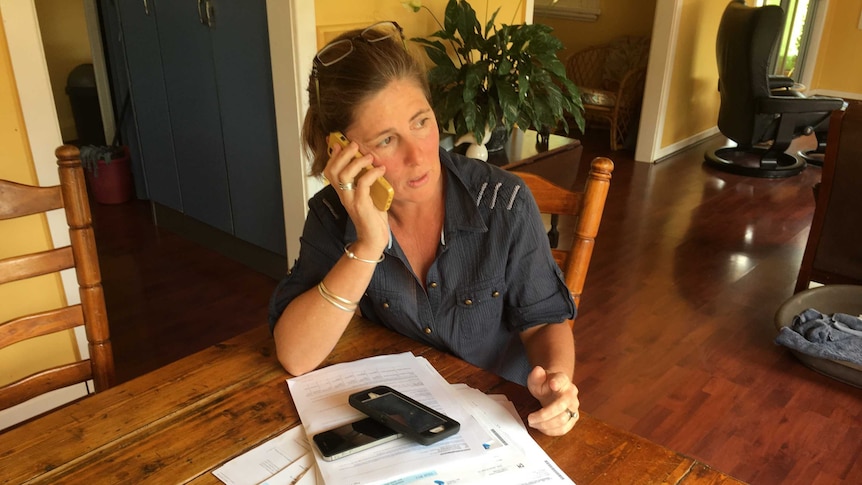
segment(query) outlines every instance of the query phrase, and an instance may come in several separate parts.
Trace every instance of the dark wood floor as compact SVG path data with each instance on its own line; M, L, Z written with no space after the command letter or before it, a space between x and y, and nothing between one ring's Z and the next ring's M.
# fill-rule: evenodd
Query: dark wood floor
M236 335L256 325L265 325L268 300L276 281L220 254L154 225L149 203L136 200L118 205L103 205L91 203L116 366L118 381L123 382Z
M812 185L820 178L820 168L808 167L801 175L783 180L756 179L717 172L702 165L703 150L725 143L717 138L656 165L633 162L630 152L609 152L602 132L585 137L585 161L597 155L611 156L617 166L575 329L578 349L577 378L584 410L598 418L703 461L748 482L758 484L862 484L862 402L862 391L812 372L793 359L786 350L773 344L772 318L778 305L792 294L813 211ZM152 225L147 203L136 202L115 206L94 206L95 222L119 377L127 380L256 325L265 325L266 302L276 281Z

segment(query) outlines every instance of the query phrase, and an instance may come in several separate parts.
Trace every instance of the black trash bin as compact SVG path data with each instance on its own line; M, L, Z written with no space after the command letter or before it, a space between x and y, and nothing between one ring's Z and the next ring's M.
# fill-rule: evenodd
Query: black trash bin
M69 97L78 136L77 145L105 145L105 140L96 84L93 64L82 64L75 67L67 77L66 92Z

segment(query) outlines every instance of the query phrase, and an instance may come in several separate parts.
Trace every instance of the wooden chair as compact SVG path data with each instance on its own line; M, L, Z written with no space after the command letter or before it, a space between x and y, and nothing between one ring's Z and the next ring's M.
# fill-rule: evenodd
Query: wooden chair
M77 147L64 145L56 150L59 168L60 186L37 187L0 180L0 221L64 208L72 242L69 246L7 258L0 261L0 284L21 280L72 268L76 270L81 303L28 315L0 323L0 349L31 338L84 326L89 344L89 358L37 372L0 388L0 409L6 409L47 392L93 379L96 393L112 386L114 375L114 364L93 229L84 176Z
M560 248L556 242L558 229L554 221L548 236L552 243L552 255L564 274L566 283L576 304L579 304L608 192L614 166L611 159L600 157L594 159L583 191L574 191L563 188L536 174L522 171L513 172L522 178L532 193L542 214L558 215L564 217L569 216L575 226L570 238L565 234L561 241L568 249ZM573 321L569 321L569 325L573 326Z
M588 47L569 56L566 62L567 77L580 88L586 122L607 125L610 131L610 149L617 150L623 148L628 133L632 125L637 123L636 116L640 109L643 96L649 47L649 38L625 36L605 44Z
M846 111L834 111L831 116L821 179L817 193L815 210L795 289L797 293L808 288L811 281L826 284L849 284L862 285L862 246L859 241L862 236L862 199L858 196L862 190L862 122L862 103L852 103Z

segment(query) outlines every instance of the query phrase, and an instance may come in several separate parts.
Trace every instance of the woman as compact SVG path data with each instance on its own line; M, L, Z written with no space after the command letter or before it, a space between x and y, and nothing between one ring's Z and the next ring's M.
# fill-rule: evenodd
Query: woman
M335 346L357 308L366 318L525 385L544 407L528 417L528 424L549 435L565 434L577 422L579 401L572 377L574 370L574 344L571 329L561 322L574 317L575 308L561 273L551 257L543 224L531 194L519 178L498 168L442 150L424 70L406 50L399 25L385 22L344 34L317 53L308 88L310 103L303 130L303 139L314 158L311 175L324 175L332 184L311 198L297 262L273 294L270 315L279 360L288 372L296 376L316 368ZM388 212L376 209L370 196L370 184L383 175L394 188L394 199ZM347 147L328 150L327 135L340 130L351 142Z

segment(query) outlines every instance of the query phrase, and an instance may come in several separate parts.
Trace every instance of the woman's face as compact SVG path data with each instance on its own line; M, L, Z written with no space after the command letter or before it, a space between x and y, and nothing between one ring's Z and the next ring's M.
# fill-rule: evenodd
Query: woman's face
M385 88L359 105L354 112L354 122L344 133L349 139L358 143L360 152L373 155L375 166L386 167L385 177L394 188L394 203L422 202L442 194L441 165L439 158L439 134L435 116L421 89L413 81L403 79L390 82Z

